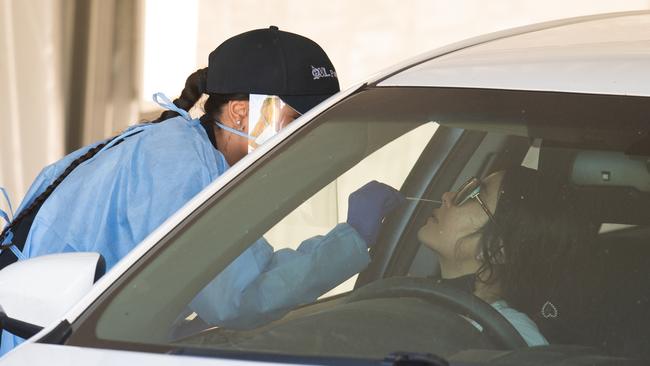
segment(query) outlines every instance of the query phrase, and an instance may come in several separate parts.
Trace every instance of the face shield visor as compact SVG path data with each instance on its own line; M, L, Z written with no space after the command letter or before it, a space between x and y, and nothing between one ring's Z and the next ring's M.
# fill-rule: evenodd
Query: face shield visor
M249 141L248 152L250 152L265 142L298 117L301 115L287 104L282 101L280 97L272 95L249 94L249 101L248 127Z

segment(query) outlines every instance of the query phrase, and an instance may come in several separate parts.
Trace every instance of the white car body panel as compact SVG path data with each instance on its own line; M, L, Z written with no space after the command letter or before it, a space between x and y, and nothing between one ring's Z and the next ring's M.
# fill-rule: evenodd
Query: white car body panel
M530 32L483 43L438 56L380 82L378 86L424 86L524 90L625 95L650 96L650 42L650 13L645 12L609 19L599 19Z
M277 365L277 363L261 362L191 356L170 355L150 353L86 348L80 347L52 345L32 343L21 347L21 352L9 352L2 360L2 365L14 365L18 366L35 365L54 365L85 366L89 365L100 366L128 365L151 366L199 366L208 365L212 366L225 365L233 366L268 365Z

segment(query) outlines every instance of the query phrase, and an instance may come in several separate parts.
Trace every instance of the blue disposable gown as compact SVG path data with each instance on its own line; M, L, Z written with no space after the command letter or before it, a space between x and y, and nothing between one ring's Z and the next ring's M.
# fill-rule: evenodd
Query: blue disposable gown
M312 302L320 296L367 266L370 260L366 243L352 227L346 223L341 223L325 235L311 238L301 243L297 250L283 249L273 252L273 248L262 238L257 241L202 290L196 298L191 302L190 307L208 324L237 329L251 328L278 318L297 305ZM230 300L224 301L224 297Z
M22 252L18 254L21 259L52 253L83 251L92 251L102 253L109 269L172 214L227 169L228 165L221 153L214 148L199 121L176 117L160 123L140 125L125 132L121 143L104 149L70 173L43 204L35 218ZM207 323L246 328L278 317L295 305L312 301L320 295L365 267L369 260L365 243L348 224L340 224L325 236L306 240L296 251L284 249L274 253L272 247L263 239L258 240L202 291L190 305ZM53 181L72 161L93 146L88 146L73 153L43 170L32 185L18 211L25 207ZM19 338L3 331L0 355L21 342ZM346 260L334 263L336 258Z

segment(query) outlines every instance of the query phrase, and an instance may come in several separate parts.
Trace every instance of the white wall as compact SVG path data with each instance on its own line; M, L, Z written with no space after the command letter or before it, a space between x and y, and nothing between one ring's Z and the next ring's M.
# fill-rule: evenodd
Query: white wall
M281 29L304 35L316 41L326 50L337 69L342 88L348 87L391 65L439 46L485 33L543 21L568 17L607 12L650 8L650 0L545 0L402 0L340 0L318 1L293 0L271 1L247 0L229 1L199 0L199 11L197 55L197 66L206 64L208 54L221 42L231 36L247 30L277 25Z

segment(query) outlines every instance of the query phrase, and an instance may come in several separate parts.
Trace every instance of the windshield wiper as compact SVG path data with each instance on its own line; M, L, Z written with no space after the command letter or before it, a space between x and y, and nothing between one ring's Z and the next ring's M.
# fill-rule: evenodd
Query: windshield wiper
M290 364L340 366L377 366L382 364L376 360L362 359L332 356L316 355L317 356L283 354L244 350L229 350L191 346L185 346L172 349L167 352L167 354L229 359Z
M304 355L304 356L259 352L253 351L213 349L194 346L173 348L167 352L168 354L218 358L245 360L250 361L273 362L289 364L333 365L348 366L449 366L448 361L441 357L430 353L398 352L390 353L387 357L382 360L363 358L351 358L347 357L319 355L311 356Z
M388 355L383 361L383 365L388 366L450 366L447 360L434 354L428 353L402 352L395 352Z

